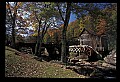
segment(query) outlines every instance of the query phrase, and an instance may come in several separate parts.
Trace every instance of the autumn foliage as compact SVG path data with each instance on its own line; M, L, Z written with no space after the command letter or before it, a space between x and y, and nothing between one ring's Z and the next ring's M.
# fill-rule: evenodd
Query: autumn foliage
M101 35L105 33L105 29L106 25L107 24L105 19L99 19L99 21L96 27L97 29L97 35Z

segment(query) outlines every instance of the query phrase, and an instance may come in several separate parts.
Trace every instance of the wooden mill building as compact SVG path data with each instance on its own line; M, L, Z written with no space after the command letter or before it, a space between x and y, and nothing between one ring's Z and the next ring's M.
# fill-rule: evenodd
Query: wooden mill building
M79 37L78 41L79 39L80 45L89 45L90 46L97 51L105 51L103 52L108 51L108 41L107 43L108 38L107 35L103 34L102 35L98 35L93 32L88 30L89 29L84 28L82 32L80 33Z

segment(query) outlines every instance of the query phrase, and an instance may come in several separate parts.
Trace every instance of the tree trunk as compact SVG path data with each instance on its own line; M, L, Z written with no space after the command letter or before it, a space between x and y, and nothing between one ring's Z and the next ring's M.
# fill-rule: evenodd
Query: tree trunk
M41 36L40 41L40 42L38 50L39 50L38 53L38 57L41 57L41 53L42 41L43 40Z
M71 11L70 13L71 9L71 3L67 3L66 16L65 17L64 26L62 32L62 42L61 40L62 44L61 55L61 62L66 63L67 63L67 58L66 55L67 57L66 51L66 47L67 49L66 44L66 35L67 27L69 22Z
M61 60L64 64L65 63L67 62L66 57L66 31L63 30L62 33L62 38L61 43L62 41L62 46L61 49L62 47L61 51L62 49L61 54Z
M38 53L38 52L40 44L40 29L41 21L40 19L39 24L38 33L37 40L35 48L35 54L37 57Z
M39 46L40 42L39 44L40 40L39 36L38 35L36 44L35 49L35 54L37 57L38 54Z
M41 52L42 42L42 38L39 36L38 36L36 45L35 50L35 55L39 57L40 59L40 61L42 61L41 56Z
M41 58L41 49L44 36L47 30L47 29L45 31L46 23L47 25L46 21L43 29L41 34L40 31L40 27L42 18L41 20L40 18L39 25L38 34L37 41L35 49L35 55L39 57L40 57L40 61L42 61ZM48 24L48 27L47 28L50 26Z
M50 24L47 26L46 27L47 22L45 20L45 23L44 28L43 28L41 33L40 36L40 42L38 50L39 50L38 53L38 57L41 57L41 49L44 36L45 35ZM40 59L42 62L41 58ZM45 28L46 28L46 29L45 30Z
M11 43L12 48L15 48L15 23L16 15L14 15L12 28L12 45Z
M10 15L12 19L12 40L11 47L13 48L17 47L15 45L15 25L17 12L17 8L16 7L18 2L16 2L15 5L14 9L15 9L13 14L12 16L12 12L9 6L9 9ZM9 2L8 3L10 6Z

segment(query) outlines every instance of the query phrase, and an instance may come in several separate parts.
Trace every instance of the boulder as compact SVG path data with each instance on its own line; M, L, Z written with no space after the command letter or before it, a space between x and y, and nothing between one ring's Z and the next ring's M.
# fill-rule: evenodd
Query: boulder
M107 68L116 69L116 66L106 63L103 63L102 66Z
M104 58L104 61L107 63L114 65L116 65L116 50L112 50L112 52L110 52L110 55L106 55L108 56Z
M49 56L49 54L46 48L45 49L44 54L47 56Z

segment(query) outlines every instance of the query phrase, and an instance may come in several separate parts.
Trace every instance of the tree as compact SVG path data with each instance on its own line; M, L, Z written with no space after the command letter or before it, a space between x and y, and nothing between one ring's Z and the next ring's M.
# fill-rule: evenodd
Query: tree
M79 21L80 33L81 33L83 29L84 29L86 24L85 23L87 22L82 22L85 20L79 19L80 23Z
M99 21L97 26L96 27L97 31L97 35L100 35L105 34L105 28L107 24L105 19L99 18Z
M66 56L67 52L66 54L66 47L67 49L66 44L66 33L69 21L71 12L71 3L67 3L69 2L62 4L64 3L57 3L58 10L64 24L63 28L62 29L62 37L61 41L62 43L61 56L61 60L63 63L67 63L67 57L66 59L67 54ZM61 8L66 7L66 10L65 10Z
M61 35L60 30L58 29L52 29L51 31L53 32L52 37L51 35L52 41L53 43L58 44L60 43Z
M51 40L49 33L47 32L44 37L43 42L46 44L52 41Z
M66 33L66 37L68 42L72 42L71 41L74 36L74 27L68 25L67 32Z
M12 33L12 44L11 44L14 49L15 47L15 34L16 20L17 10L19 7L21 3L19 2L12 2L14 3L10 2L6 2L6 9L7 13L5 13L9 16L10 16L11 23ZM9 20L8 18L7 20Z
M56 14L56 10L54 8L54 3L50 2L30 2L28 3L27 1L26 5L27 3L27 10L29 10L31 14L30 17L30 19L33 25L35 25L35 27L34 28L37 33L36 32L37 36L37 41L35 49L35 55L39 56L40 58L41 56L41 48L44 36L46 33L48 28L51 27L56 27L57 26L55 22L57 17L58 17ZM29 8L31 9L28 9Z
M108 41L110 50L111 49L116 48L116 44L117 34L117 4L116 3L112 3L107 6L106 7L102 12L104 13L104 16L106 20L107 24L105 30L106 28L106 33L108 36Z
M18 8L18 12L16 22L16 29L17 27L16 31L16 35L17 35L21 34L19 35L29 36L32 32L33 34L33 29L30 27L32 26L30 21L28 21L28 19L30 15L28 11L25 11L24 7L22 6L19 10ZM24 3L23 4L24 6Z
M76 13L77 18L82 18L83 22L85 26L85 28L88 28L89 30L89 28L94 31L96 32L97 18L98 20L99 15L105 15L101 12L106 6L110 5L107 3L76 3L72 5L73 9L72 10L75 15Z

